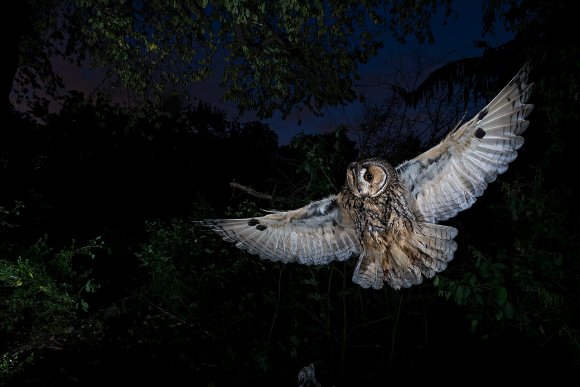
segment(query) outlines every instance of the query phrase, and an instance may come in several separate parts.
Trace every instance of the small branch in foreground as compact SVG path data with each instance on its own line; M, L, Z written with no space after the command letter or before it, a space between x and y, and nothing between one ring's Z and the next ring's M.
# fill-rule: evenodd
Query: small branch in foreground
M293 205L296 203L292 199L285 197L271 195L260 192L248 186L243 185L234 181L229 184L232 188L238 189L254 197L270 201L270 205L274 206L275 205L280 205L285 206L289 205Z
M252 196L262 199L273 201L274 199L272 195L265 194L257 191L250 187L245 186L235 182L231 182L229 185L233 188L235 188L243 191Z

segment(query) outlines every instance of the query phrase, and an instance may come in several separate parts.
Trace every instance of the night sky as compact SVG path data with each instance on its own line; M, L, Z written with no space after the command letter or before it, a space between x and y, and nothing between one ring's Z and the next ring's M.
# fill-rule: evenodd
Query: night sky
M512 36L499 25L496 26L494 33L481 36L481 11L477 2L463 1L454 3L453 12L445 25L443 11L434 17L432 24L435 40L433 44L425 43L420 45L414 37L409 37L405 45L400 44L386 34L384 41L384 46L379 55L360 68L361 79L357 85L357 93L364 96L367 101L378 101L385 96L385 82L402 83L411 90L417 84L406 84L401 80L398 70L403 69L412 73L417 67L416 57L421 57L422 76L427 76L430 72L446 63L465 57L478 56L482 54L482 49L474 48L474 41L484 39L493 46L498 46L510 40ZM307 111L294 113L283 119L279 113L270 118L264 120L278 136L280 145L286 145L298 133L308 134L330 132L341 124L351 128L362 111L362 104L357 100L345 106L331 107L324 108L322 117L318 117ZM238 117L241 122L256 120L256 115L252 112L247 112L240 116L234 103L220 101L224 91L218 86L222 71L218 68L214 77L192 87L192 95L228 112L230 119ZM78 90L89 93L102 83L102 71L97 69L79 68L68 64L58 58L54 63L57 71L63 78L68 89Z

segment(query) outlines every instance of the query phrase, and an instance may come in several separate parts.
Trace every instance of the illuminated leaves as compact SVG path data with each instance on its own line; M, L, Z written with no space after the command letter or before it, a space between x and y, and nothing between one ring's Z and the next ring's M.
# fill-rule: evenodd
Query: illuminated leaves
M306 2L287 0L274 2L230 0L210 2L203 0L180 2L155 1L135 2L100 0L77 0L64 5L59 2L43 2L44 13L51 15L53 23L44 23L36 28L38 34L53 37L42 41L47 58L53 55L71 58L88 53L93 65L106 68L111 91L144 101L155 100L170 91L179 90L185 94L191 91L192 85L213 75L222 75L223 98L236 103L241 111L253 110L261 117L269 117L277 111L285 115L297 108L319 113L324 106L345 104L355 99L354 82L359 78L358 67L374 56L390 35L403 44L407 36L414 36L421 42L434 39L430 27L431 17L440 6L450 7L450 0L400 0L386 4L372 0L354 4L320 0ZM31 75L20 83L30 83L36 78ZM55 45L67 47L64 52Z

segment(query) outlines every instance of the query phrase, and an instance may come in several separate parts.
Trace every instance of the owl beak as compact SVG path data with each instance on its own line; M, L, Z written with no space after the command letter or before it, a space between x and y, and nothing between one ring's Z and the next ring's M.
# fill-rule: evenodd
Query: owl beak
M361 183L359 184L357 184L357 188L359 196L359 197L363 198L367 198L369 196L369 192L367 191L363 191L363 184Z

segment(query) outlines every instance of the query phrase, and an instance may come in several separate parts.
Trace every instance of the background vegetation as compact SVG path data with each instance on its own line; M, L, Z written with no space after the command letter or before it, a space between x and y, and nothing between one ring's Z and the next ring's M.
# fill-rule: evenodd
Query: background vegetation
M147 79L123 78L133 58L150 67L173 43L168 36L179 36L197 6L205 12L190 28L195 41L202 40L221 57L218 48L228 50L230 96L244 108L255 108L267 99L263 114L299 107L316 109L352 97L356 68L378 49L374 35L356 36L368 22L402 39L413 32L428 40L431 35L428 16L434 6L453 7L449 2L392 2L392 9L371 1L351 10L330 2L314 2L307 7L284 1L263 10L259 2L190 2L189 10L166 8L165 2L123 3L124 11L106 1L72 2L28 1L14 15L23 19L15 46L6 47L14 67L5 77L8 83L30 102L27 112L16 112L6 103L0 135L0 377L1 385L64 385L187 381L196 385L295 385L301 368L314 363L318 381L324 386L361 385L389 381L464 382L466 374L481 381L533 382L545 377L553 382L578 374L580 361L580 261L578 257L578 190L573 186L574 142L578 111L580 57L577 42L557 25L574 24L565 2L520 1L516 2L483 2L485 29L498 20L514 30L516 39L501 47L488 47L482 57L465 59L439 68L415 91L394 87L387 100L370 102L355 126L320 135L300 135L288 146L279 146L276 134L264 123L229 120L225 112L201 102L176 107L145 93L138 95L142 110L113 105L105 95L88 96L62 89L46 58L53 55L78 57L85 53L119 71L118 80L131 87ZM293 208L338 190L344 181L344 169L351 160L365 156L382 156L396 163L432 145L470 104L493 96L529 57L533 60L534 108L524 148L508 172L491 185L474 207L448 222L460 229L456 258L445 272L419 286L403 290L362 290L351 282L355 260L322 267L306 267L265 262L242 252L192 223L199 218L252 216L264 208ZM293 85L305 63L319 60L320 71L302 85ZM282 81L279 93L260 87L273 67ZM62 38L46 19L37 18L44 11L66 26ZM234 181L268 195L262 199L230 186ZM336 47L350 47L349 56L336 68ZM309 16L315 7L335 11L319 21ZM48 95L60 99L63 108L56 113L48 109ZM125 36L120 50L114 42L129 24L136 36ZM152 31L142 23L168 21ZM301 50L314 42L329 50ZM220 22L217 36L206 26ZM249 42L247 29L262 40ZM249 46L232 49L236 39ZM250 83L236 83L234 72ZM289 14L298 18L261 18ZM284 77L292 69L297 77ZM334 82L326 76L350 81ZM332 67L341 74L324 72Z

